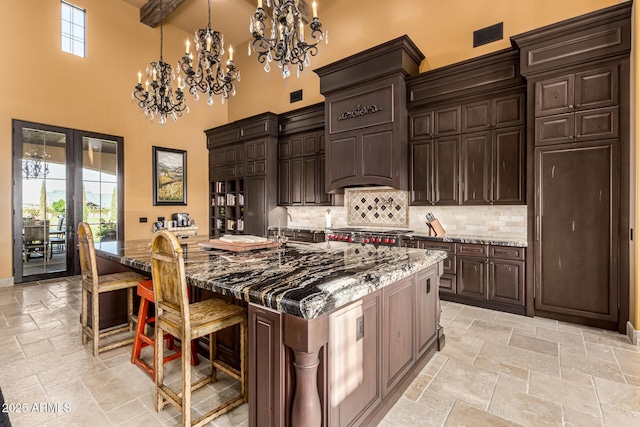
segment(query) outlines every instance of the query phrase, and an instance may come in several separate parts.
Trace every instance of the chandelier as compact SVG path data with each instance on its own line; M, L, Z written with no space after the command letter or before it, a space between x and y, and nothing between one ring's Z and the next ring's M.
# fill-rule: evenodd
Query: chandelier
M175 75L170 65L163 61L162 53L163 49L162 3L160 0L160 57L159 61L150 63L146 68L146 74L147 78L144 89L141 82L142 73L138 71L138 83L132 92L132 99L136 101L138 105L149 119L153 120L155 116L159 116L158 122L163 125L167 120L167 115L171 115L174 121L182 115L183 111L190 112L184 101L184 95L181 89L181 83L179 78L174 102L173 91L171 85L171 80L175 80Z
M224 36L219 32L211 29L211 23L210 0L208 0L208 24L206 28L195 30L194 41L197 53L197 64L190 51L190 41L186 40L186 53L178 62L178 74L182 71L185 75L182 87L189 86L188 92L192 94L197 102L199 96L198 92L209 95L207 105L213 105L213 95L221 95L222 104L230 95L235 95L234 79L240 81L240 73L233 62L233 48L229 46L229 58L226 63L226 72L222 63L224 51Z
M47 161L43 162L48 155L40 155L36 152L30 154L29 152L23 153L29 158L23 158L22 163L23 163L22 170L25 180L37 179L45 177L49 172L49 168L46 162Z
M317 44L324 39L328 44L328 32L322 33L322 25L317 16L317 4L313 1L313 18L310 23L311 33L314 43L305 43L304 26L298 6L298 0L273 0L273 10L271 22L271 28L269 37L265 36L267 15L262 6L262 0L258 0L258 6L256 12L250 19L250 31L253 37L248 46L248 54L251 55L252 48L258 55L258 61L265 64L264 68L267 73L271 70L270 62L275 61L282 70L283 79L290 76L289 65L295 66L298 78L301 71L310 64L310 56L316 56L318 49ZM271 1L267 0L267 6L271 7Z

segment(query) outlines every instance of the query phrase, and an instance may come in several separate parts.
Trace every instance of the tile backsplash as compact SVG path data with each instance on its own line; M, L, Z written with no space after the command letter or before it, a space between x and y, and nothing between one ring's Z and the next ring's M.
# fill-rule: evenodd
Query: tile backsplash
M405 224L376 222L377 218L373 216L375 220L369 223L352 223L354 213L360 212L363 206L368 212L375 211L375 207L366 201L360 205L357 201L349 203L350 194L367 190L373 192L377 191L372 189L359 189L345 191L345 206L318 207L292 206L287 209L292 218L286 225L291 228L316 229L324 229L327 208L331 210L331 217L334 228L353 227L373 227L406 228L418 233L428 233L428 228L425 221L425 214L430 211L439 220L447 233L453 235L516 237L526 239L527 233L527 209L526 205L506 206L408 206L408 199L404 199L406 210L406 220ZM389 194L394 193L406 193L386 188L379 190L379 200L388 202ZM373 193L366 193L370 200L374 201L375 197L371 198ZM378 202L378 211L382 211L380 202ZM355 206L360 206L356 211ZM370 214L365 216L370 219ZM372 209L367 208L371 205Z
M386 227L406 227L408 224L408 192L392 189L363 189L347 191L346 197L347 201L348 225L357 227L359 226Z

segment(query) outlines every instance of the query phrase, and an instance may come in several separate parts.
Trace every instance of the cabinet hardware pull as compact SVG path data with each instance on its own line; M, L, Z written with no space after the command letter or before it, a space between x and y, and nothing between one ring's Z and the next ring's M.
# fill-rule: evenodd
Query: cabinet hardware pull
M567 107L569 108L573 108L575 107L571 104Z

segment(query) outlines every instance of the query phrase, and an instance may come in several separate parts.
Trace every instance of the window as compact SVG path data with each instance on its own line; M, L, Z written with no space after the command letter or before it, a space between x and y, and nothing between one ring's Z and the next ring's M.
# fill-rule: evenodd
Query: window
M63 51L85 58L85 31L86 11L69 3L63 1L61 4L61 47Z

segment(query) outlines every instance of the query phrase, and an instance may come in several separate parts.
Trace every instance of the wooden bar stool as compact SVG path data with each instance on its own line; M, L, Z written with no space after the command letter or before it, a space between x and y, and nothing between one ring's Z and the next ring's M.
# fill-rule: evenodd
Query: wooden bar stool
M142 348L149 346L154 346L154 353L155 351L155 331L153 337L146 336L146 328L149 323L155 323L155 317L149 317L149 313L150 303L155 304L152 279L138 283L137 290L137 294L141 298L139 307L138 318L133 344L131 363L136 364L155 381L155 354L152 360L152 365L147 364L140 356ZM163 364L181 357L181 350L174 343L174 337L166 332L163 338L167 344L167 348L171 350L176 350L176 353L170 355L163 358ZM194 367L200 363L197 354L197 349L194 342L191 347L191 363Z
M182 412L182 425L197 427L201 426L247 401L248 394L247 319L247 311L242 307L214 298L189 304L185 274L183 251L177 238L170 231L160 230L153 235L151 254L156 310L156 361L156 411L161 411L168 402ZM241 392L195 420L191 421L191 392L209 383L216 381L217 368L221 370L240 382ZM160 338L165 331L180 339L183 344L182 353L182 391L177 393L164 384L163 369L163 346ZM215 358L216 332L235 325L240 325L241 335L241 357L240 370L235 369ZM207 335L210 339L210 352L211 376L191 384L191 340Z
M78 236L79 254L82 277L82 309L81 314L82 336L82 342L84 346L89 340L93 340L93 355L95 356L104 351L133 343L133 338L126 338L114 341L100 347L100 339L122 332L133 330L133 289L140 281L147 280L146 276L133 272L126 272L98 275L94 242L91 227L85 222L80 222L78 228ZM99 328L100 310L99 297L101 293L119 290L127 289L127 297L128 319L126 325L109 329L101 332ZM88 325L89 292L91 296L91 326Z

